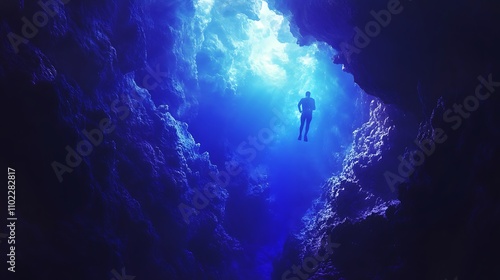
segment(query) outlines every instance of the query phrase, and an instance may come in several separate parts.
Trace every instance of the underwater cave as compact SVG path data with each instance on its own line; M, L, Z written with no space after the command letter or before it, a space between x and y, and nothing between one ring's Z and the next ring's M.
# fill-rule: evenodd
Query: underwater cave
M6 172L0 235L2 279L223 280L271 280L500 279L500 180L498 176L500 149L500 53L500 6L492 0L468 1L379 0L373 1L321 0L100 0L56 0L24 1L6 0L1 3L0 85L3 96L2 163Z

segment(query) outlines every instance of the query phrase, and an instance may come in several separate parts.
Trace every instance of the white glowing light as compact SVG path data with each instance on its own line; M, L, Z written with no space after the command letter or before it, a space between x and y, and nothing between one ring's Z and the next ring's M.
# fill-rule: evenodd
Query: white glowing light
M238 87L243 85L250 86L267 86L275 92L281 92L286 97L287 106L295 107L293 103L307 91L321 90L317 85L318 70L324 66L318 60L318 47L315 43L308 46L299 46L295 38L290 31L288 19L270 9L267 2L259 0L224 1L220 0L197 0L195 5L196 11L197 23L202 31L201 41L206 51L214 50L214 53L225 53L225 58L213 56L214 65L221 61L221 73L212 73L213 76L222 76L226 86L234 90L238 95ZM249 9L256 12L256 17L250 17L246 13ZM224 13L225 8L231 7L237 13ZM205 33L206 28L211 29L211 34ZM256 5L261 9L253 9ZM214 37L220 39L214 41Z
M212 8L214 4L214 0L198 0L194 5L197 12L200 12L204 14L210 14Z
M304 65L307 66L315 66L315 59L308 54L308 55L300 57L299 58L299 62Z
M279 42L278 37L278 33L284 19L283 17L270 10L267 3L263 2L259 15L260 21L251 21L248 32L250 48L251 48L249 59L251 70L256 73L256 74L276 83L284 83L287 79L287 72L283 67L289 60L286 50L287 44Z
M195 8L195 17L197 20L202 31L205 29L210 22L212 18L211 16L211 12L214 4L214 0L199 0L194 4Z

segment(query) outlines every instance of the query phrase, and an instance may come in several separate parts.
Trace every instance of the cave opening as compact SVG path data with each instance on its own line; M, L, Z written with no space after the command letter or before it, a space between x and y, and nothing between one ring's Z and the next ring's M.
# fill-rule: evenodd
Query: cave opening
M196 42L193 57L198 85L194 94L198 102L195 116L188 119L189 129L203 151L208 151L211 161L225 174L229 194L225 215L225 226L230 234L241 241L247 252L258 257L256 261L249 264L248 270L260 270L260 277L268 277L272 269L272 261L280 251L288 234L299 230L303 227L301 219L321 193L325 180L342 170L342 163L352 144L352 134L368 117L368 107L369 99L360 88L356 86L351 75L342 71L341 66L333 64L331 59L337 52L321 41L301 46L292 31L287 17L271 9L266 1L231 2L219 0L200 0L195 3L191 41ZM297 103L308 90L317 103L309 133L309 142L297 141L300 119ZM191 48L183 53L193 53ZM184 47L193 48L193 44Z

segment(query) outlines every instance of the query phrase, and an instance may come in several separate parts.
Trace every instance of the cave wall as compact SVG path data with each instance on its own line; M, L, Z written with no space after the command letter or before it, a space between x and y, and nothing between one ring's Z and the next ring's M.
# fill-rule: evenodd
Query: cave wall
M180 79L189 80L193 72L190 64L181 58L178 35L191 28L189 18L193 11L192 2L186 1L72 1L48 2L3 1L1 5L0 87L3 95L2 110L5 138L2 165L17 169L17 275L18 279L111 279L132 275L140 279L237 279L236 268L233 262L240 253L238 242L229 236L221 225L227 193L222 186L210 183L218 172L206 153L201 153L182 119L193 101L178 84ZM1 252L8 250L4 241Z
M362 172L343 173L326 184L323 197L305 218L304 231L289 238L280 259L276 261L273 279L304 279L306 274L309 279L456 279L495 279L500 276L494 264L500 261L498 235L500 229L499 216L498 164L499 146L498 112L500 76L498 47L499 7L494 1L400 1L274 1L272 5L293 18L295 31L300 43L306 44L315 39L327 42L339 52L332 61L342 64L366 93L379 98L387 105L394 105L398 110L388 118L395 122L392 135L405 147L402 152L380 145L381 149L366 150L362 140L369 136L376 139L388 131L384 121L363 126L365 130L358 134L353 144L353 150L366 151L369 159L383 159L385 166L371 165ZM370 192L392 184L380 180L388 172L401 177L393 181L400 203L384 208L369 206L374 211L361 215L355 205L370 203ZM401 11L391 15L391 22L380 28L379 34L370 37L369 44L356 44L359 31L374 21L373 11L378 14L391 8ZM308 257L321 255L329 247L326 240L341 244L328 254L325 260L313 262ZM410 160L424 143L428 147L420 150L424 160L416 160L405 172L401 162ZM363 170L363 160L353 160L354 170ZM349 53L348 45L358 47L359 52ZM403 120L413 117L417 120L410 126ZM363 159L362 153L355 155L350 159ZM398 163L389 162L402 156Z
M436 2L411 0L405 1L388 0L366 1L287 1L273 0L270 4L293 18L293 27L300 43L305 44L317 39L328 43L339 52L334 58L335 63L344 64L345 70L353 74L356 82L369 94L379 97L387 104L396 104L402 108L428 116L436 104L436 100L441 96L452 98L467 85L474 87L477 75L486 75L497 69L495 62L497 58L496 52L499 42L495 31L498 24L498 5L493 1L442 1Z

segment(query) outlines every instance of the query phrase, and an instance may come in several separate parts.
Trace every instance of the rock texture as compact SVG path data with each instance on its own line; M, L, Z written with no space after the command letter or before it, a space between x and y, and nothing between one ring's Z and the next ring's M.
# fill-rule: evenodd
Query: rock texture
M113 279L130 275L142 279L237 279L236 268L232 265L240 251L238 242L229 236L221 224L227 192L221 185L211 184L208 191L211 195L209 202L204 187L212 181L210 173L218 174L216 167L210 163L208 155L200 152L185 123L179 120L183 106L190 101L180 87L176 87L178 75L190 72L185 62L176 58L175 32L182 32L185 22L176 16L178 11L192 9L189 2L141 1L73 1L48 7L53 13L44 25L32 30L24 24L24 17L33 24L33 16L45 9L35 2L3 1L1 12L0 86L4 97L2 113L5 136L2 164L17 169L17 279ZM24 32L33 38L12 44L7 39L13 32L22 37ZM184 217L178 206L185 205Z
M372 10L377 13L395 1L275 1L273 5L294 18L294 29L303 44L315 39L327 42L340 51L334 59L335 63L342 63L366 92L401 110L389 119L402 120L412 115L420 125L405 128L405 121L394 125L394 132L384 121L364 125L365 131L356 135L352 154L342 175L326 185L323 198L305 219L306 229L300 234L290 238L275 268L274 279L281 279L282 273L294 263L301 264L304 257L315 255L328 237L341 245L324 262L320 262L309 276L313 279L452 279L494 279L500 276L493 263L500 261L498 236L500 228L499 215L498 163L495 159L499 153L498 98L500 75L498 45L498 5L492 1L473 2L469 1L431 3L426 1L399 1L402 12L392 15L392 21L359 52L346 56L342 50L343 42L355 46L357 28L363 29L373 19ZM409 160L418 148L416 143L427 143L437 132L440 136L432 149L430 144L423 161L416 164L408 179L404 178L397 184L399 204L390 206L384 211L373 202L382 185L387 185L379 180L385 171L393 171L397 174L398 163L386 165L380 170L379 162L399 158ZM391 134L404 141L389 141L389 146L380 145L379 150L365 144L384 139L391 138ZM396 143L408 146L404 152L390 152ZM363 203L373 214L358 208ZM364 165L374 159L376 164ZM410 139L401 134L413 134Z

